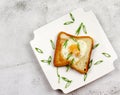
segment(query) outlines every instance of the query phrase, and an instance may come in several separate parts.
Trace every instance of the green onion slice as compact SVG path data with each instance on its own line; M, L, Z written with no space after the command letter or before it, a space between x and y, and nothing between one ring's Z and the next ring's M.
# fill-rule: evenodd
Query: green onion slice
M73 23L73 21L68 21L64 23L64 25L68 25Z
M67 65L66 67L66 71L67 73L70 68L70 65Z
M72 82L72 81L68 82L67 82L65 86L65 88L68 88Z
M93 59L91 59L89 65L89 70L91 68L93 61Z
M46 63L48 63L48 60L41 60L41 62Z
M38 53L42 53L44 52L40 49L36 47L35 49Z
M83 31L86 35L87 33L87 31L85 25L83 25Z
M78 41L73 37L71 37L72 40L76 42Z
M75 18L74 18L72 13L69 13L70 16L73 22L75 21Z
M72 53L69 53L67 56L67 61L72 55Z
M64 81L69 82L73 81L71 80L69 80L69 79L65 77L61 77Z
M66 71L67 73L68 71L70 68L70 67L74 62L74 58L72 59L70 64L65 67L67 68Z
M51 40L50 40L52 48L53 48L53 51L55 49L55 45L53 41Z
M68 25L74 23L75 19L76 18L74 18L72 13L69 13L70 17L72 21L66 21L64 24L64 25Z
M94 63L96 64L93 65L97 65L103 62L103 60L100 60Z
M58 83L60 83L60 75L58 71L58 67L57 70L57 71Z
M94 45L93 48L94 49L98 47L99 45L99 43L98 43Z
M80 45L81 44L77 43L77 47L80 52Z
M64 42L63 46L66 48L68 40L68 39Z
M74 57L71 61L70 66L74 63Z
M84 76L84 81L85 81L87 77L87 73L85 73Z
M70 80L65 77L60 77L66 82L65 87L66 88L68 88L72 82L72 80Z
M50 56L49 55L48 60L41 60L41 62L46 63L48 63L49 66L52 60L52 57Z
M107 58L111 57L111 55L105 52L101 53L106 57L109 57Z
M49 66L52 60L52 57L50 55L48 59L48 62Z
M83 25L83 22L81 22L81 23L77 29L75 33L77 35L81 34L80 33L80 31Z

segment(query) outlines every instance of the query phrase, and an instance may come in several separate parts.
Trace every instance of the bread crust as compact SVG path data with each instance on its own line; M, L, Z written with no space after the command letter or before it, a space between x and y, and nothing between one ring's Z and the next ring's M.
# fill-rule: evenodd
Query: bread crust
M60 52L62 48L61 49L62 45L62 44L60 36L63 32L60 32L58 35L56 43L56 47L54 55L54 65L58 67L61 66L65 66L69 64L69 62L63 58Z
M89 36L76 36L66 33L62 31L58 34L56 44L56 47L54 55L54 66L58 67L63 66L69 65L71 63L69 61L64 58L63 57L61 53L62 47L62 43L67 39L61 39L60 35L61 36L63 34L68 35L66 36L77 38L75 39L82 38L87 38L91 39L92 43L92 45L91 45L89 54L88 59L86 63L87 64L85 69L83 70L81 70L75 67L77 66L73 65L75 64L71 65L72 68L83 74L87 73L89 66L90 59L91 55L94 42L92 38Z

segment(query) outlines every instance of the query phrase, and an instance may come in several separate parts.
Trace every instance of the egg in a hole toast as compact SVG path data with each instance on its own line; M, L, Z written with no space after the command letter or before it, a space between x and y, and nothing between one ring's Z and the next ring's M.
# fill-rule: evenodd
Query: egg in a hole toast
M93 45L94 41L93 43L93 38L92 38L89 36L75 36L64 32L60 32L58 35L56 43L56 47L54 57L54 66L58 67L63 66L69 65L71 67L79 72L83 74L87 73L89 65L91 53L92 51Z

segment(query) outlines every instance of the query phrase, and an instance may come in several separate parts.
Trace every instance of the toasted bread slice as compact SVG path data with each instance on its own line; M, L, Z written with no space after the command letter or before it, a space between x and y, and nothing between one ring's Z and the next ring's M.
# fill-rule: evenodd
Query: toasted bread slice
M58 67L59 66L63 66L70 65L71 67L79 72L85 74L83 73L87 73L88 69L88 67L90 60L91 53L93 46L93 39L91 37L87 36L75 36L68 34L64 32L60 32L58 35L57 39L55 52L54 57L54 65Z

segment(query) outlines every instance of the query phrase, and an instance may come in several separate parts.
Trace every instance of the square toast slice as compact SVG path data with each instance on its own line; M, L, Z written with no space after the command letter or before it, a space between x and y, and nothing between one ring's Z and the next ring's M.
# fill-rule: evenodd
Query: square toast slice
M70 34L64 32L60 32L58 35L56 43L56 47L54 55L54 66L61 67L59 66L64 66L68 65L79 72L83 74L87 73L90 60L91 52L92 52L93 44L94 43L93 40L90 36L74 36Z

